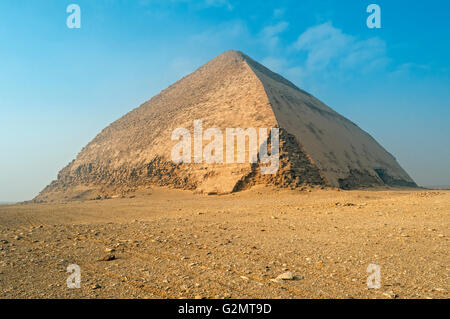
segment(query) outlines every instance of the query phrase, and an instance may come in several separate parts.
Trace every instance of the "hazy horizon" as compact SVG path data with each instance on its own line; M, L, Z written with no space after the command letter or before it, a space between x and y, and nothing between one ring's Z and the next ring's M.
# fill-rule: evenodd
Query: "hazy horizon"
M280 1L257 5L229 0L174 0L169 2L145 0L127 4L121 1L83 1L75 1L81 8L81 29L68 29L66 25L66 2L54 1L39 3L31 1L0 3L0 146L4 152L0 160L0 203L30 200L55 178L58 172L72 160L103 128L219 54L229 49L240 50L313 95L372 135L399 163L420 186L450 185L450 125L450 66L449 21L446 17L450 3L437 1L403 4L377 0L382 10L382 29L368 29L366 25L366 3L353 2L342 6L339 1Z

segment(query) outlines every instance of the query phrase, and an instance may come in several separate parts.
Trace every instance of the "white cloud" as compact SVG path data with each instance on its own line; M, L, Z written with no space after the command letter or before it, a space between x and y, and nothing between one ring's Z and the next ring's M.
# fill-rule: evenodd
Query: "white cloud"
M405 63L400 65L392 72L390 74L391 77L404 77L408 78L414 75L419 73L428 71L430 68L429 66L420 64L412 63Z
M380 39L375 37L364 40L359 40L355 37L345 33L341 30L333 26L330 21L329 22L308 28L305 32L301 34L293 45L293 48L299 52L306 52L307 57L303 67L307 74L331 69L335 71L358 70L365 72L377 68L383 68L389 61L386 55L386 47L385 42Z
M285 21L282 21L278 23L277 24L268 26L263 29L262 32L265 35L270 37L275 36L282 32L286 30L289 24Z
M288 28L287 22L265 27L259 34L259 41L265 44L260 50L266 53L265 57L261 62L270 69L282 75L304 89L318 91L323 89L330 83L345 83L352 79L381 72L385 75L389 75L388 66L391 62L387 55L385 42L377 37L362 39L344 32L340 29L335 27L329 22L309 27L302 33L292 43L283 45L279 39L279 34Z
M289 24L285 21L281 21L276 24L267 26L262 30L260 34L261 40L267 47L272 48L276 47L279 43L279 37L278 35L283 32L288 28Z

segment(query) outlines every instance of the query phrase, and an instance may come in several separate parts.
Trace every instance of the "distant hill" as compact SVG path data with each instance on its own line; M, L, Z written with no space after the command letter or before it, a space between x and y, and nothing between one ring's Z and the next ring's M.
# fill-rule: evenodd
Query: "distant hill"
M0 205L9 205L14 204L14 202L0 201Z
M450 185L427 185L429 186L424 186L425 188L432 189L449 190L450 190Z

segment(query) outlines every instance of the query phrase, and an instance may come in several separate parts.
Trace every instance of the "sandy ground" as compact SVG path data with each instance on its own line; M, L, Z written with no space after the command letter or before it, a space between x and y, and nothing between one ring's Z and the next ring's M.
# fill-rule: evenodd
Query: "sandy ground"
M355 191L315 190L308 192L285 190L271 190L264 187L257 188L232 195L214 196L197 195L183 191L156 189L143 191L134 197L56 204L35 204L0 206L0 297L5 298L302 298L449 298L449 254L450 191L399 190ZM66 284L68 264L78 264L81 269L81 289L69 289ZM378 264L381 270L381 289L368 289L366 282L368 275L366 271L369 264ZM270 280L287 271L292 272L296 280L276 282ZM114 254L115 260L101 261L108 254Z

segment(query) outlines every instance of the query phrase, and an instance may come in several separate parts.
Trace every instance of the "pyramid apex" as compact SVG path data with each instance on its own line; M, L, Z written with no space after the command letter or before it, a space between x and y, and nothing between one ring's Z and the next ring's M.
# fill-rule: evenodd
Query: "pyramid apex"
M220 60L221 59L229 59L248 60L249 58L249 57L241 51L237 50L230 49L230 50L225 51L217 56L214 60L216 59Z
M238 50L230 49L226 51L219 55L220 57L220 55L231 56L244 56L246 55L242 52Z
M200 67L200 69L208 68L212 66L217 66L221 67L233 65L237 63L238 64L244 62L249 63L253 63L251 58L242 52L238 50L234 50L230 49L230 50L225 51L215 57Z

